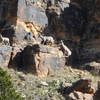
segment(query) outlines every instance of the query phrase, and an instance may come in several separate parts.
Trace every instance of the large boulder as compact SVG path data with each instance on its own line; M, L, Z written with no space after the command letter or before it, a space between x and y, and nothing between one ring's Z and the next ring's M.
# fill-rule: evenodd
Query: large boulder
M72 86L75 91L79 91L83 93L92 94L94 93L94 90L91 86L91 81L92 83L91 79L81 79L79 80L74 83L73 84Z
M61 87L60 91L63 96L68 100L93 100L94 89L93 88L91 85L91 81L92 83L91 79L89 79L83 78L85 79L81 79L73 83L68 85L68 84L69 83L65 83L67 84L64 88L64 86Z
M37 75L37 76L44 77L53 72L58 70L63 67L64 67L65 63L65 58L63 52L61 51L56 47L52 47L48 45L34 44L35 45L30 45L26 46L22 52L17 53L15 57L14 58L14 62L18 62L18 67L22 67L25 71L33 73Z
M89 94L93 94L94 93L94 89L92 88L91 83L92 82L91 79L88 79L85 78L81 79L73 83L72 84L72 85L64 87L65 88L61 88L63 89L61 90L62 92L62 93L69 94L74 91L76 91ZM63 91L62 90L65 90Z

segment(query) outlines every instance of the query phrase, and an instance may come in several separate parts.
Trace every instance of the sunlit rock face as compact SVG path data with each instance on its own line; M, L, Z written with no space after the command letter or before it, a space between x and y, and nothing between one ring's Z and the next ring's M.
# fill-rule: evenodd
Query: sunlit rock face
M38 1L39 2L32 0L34 1L28 0L18 0L18 6L17 15L17 19L16 24L17 22L16 28L16 32L15 34L17 38L16 39L20 40L18 41L24 40L25 34L26 36L28 32L29 32L34 35L38 34L39 32L40 30L41 32L41 27L43 30L48 23L48 21L45 11L45 4L41 4L44 2ZM21 33L23 34L20 34Z
M26 0L10 0L12 1L6 0L1 0L0 3L0 27L2 32L3 30L2 34L8 37L14 37L13 38L14 42L23 41L25 36L28 32L31 32L31 34L37 34L37 30L38 31L42 28L43 28L48 24L48 20L45 12L46 5L44 3L42 8L42 5L43 1L40 2L40 1L37 2L33 0L34 1ZM9 33L8 35L8 28L10 32ZM10 36L9 35L10 33Z

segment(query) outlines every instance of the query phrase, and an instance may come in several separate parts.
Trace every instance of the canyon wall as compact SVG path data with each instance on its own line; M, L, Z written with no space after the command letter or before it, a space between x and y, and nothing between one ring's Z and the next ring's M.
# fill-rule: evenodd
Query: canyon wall
M99 15L100 9L100 1L98 0L71 0L37 0L10 0L12 1L6 0L1 0L0 3L0 30L1 34L5 37L8 37L10 40L10 46L16 46L20 45L23 49L24 46L25 48L28 43L40 43L39 34L42 34L48 36L52 36L56 42L55 41L55 46L57 42L58 44L60 40L63 40L66 45L71 49L72 53L68 60L68 64L73 65L78 64L76 65L82 64L93 61L100 62L100 13Z

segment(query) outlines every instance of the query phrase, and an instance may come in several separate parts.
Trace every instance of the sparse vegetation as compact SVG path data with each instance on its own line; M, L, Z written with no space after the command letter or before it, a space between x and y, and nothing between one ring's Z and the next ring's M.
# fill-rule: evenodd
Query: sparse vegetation
M98 76L94 76L90 73L89 72L76 69L70 68L72 67L65 66L65 67L61 69L61 70L54 73L53 73L47 77L45 78L40 78L30 74L25 75L24 73L15 71L12 69L11 71L9 68L9 73L10 73L12 77L12 81L14 84L14 85L18 92L25 96L25 100L35 100L35 98L41 98L41 100L45 100L46 97L48 97L52 98L56 100L64 100L64 97L59 93L58 92L59 87L60 89L60 84L63 82L71 83L76 81L80 79L81 78L87 77L91 79L92 79L92 83L94 88L97 84L97 81L100 80L100 77ZM24 75L25 81L21 81L20 77L18 77L19 75L22 76ZM48 85L47 86L41 85L41 82L46 82Z
M18 93L17 93L13 87L11 80L11 77L6 73L8 72L4 71L0 68L0 100L22 100L22 99Z

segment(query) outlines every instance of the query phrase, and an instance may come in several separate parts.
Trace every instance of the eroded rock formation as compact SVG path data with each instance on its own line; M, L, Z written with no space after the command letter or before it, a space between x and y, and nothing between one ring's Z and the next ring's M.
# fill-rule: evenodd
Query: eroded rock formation
M92 83L91 79L81 79L73 83L68 86L64 87L61 88L61 94L68 100L93 100L94 89L93 88L91 85L91 81Z

